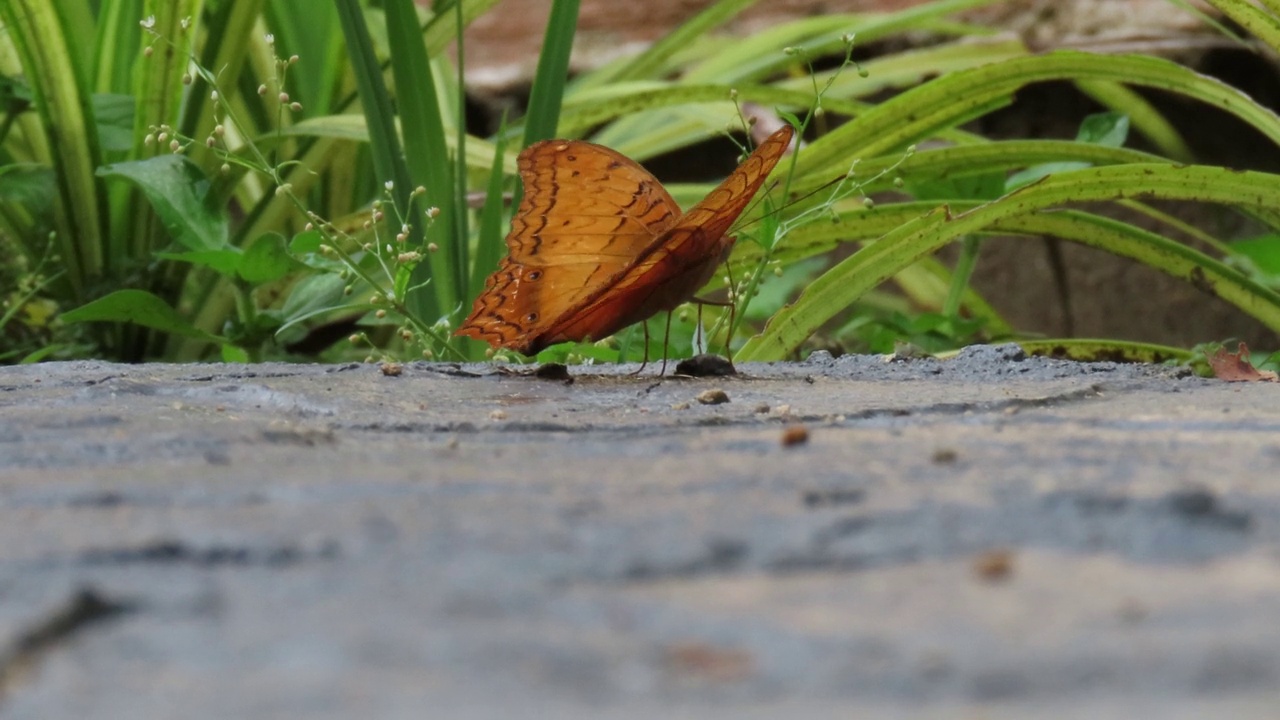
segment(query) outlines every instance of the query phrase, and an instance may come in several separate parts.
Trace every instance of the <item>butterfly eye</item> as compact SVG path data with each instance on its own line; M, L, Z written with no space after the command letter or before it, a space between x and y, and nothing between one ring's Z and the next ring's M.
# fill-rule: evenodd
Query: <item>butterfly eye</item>
M525 278L531 281L535 281L539 280L542 276L542 271L533 271L526 274Z
M539 317L538 313L530 313L525 316L525 321L529 323L536 323Z

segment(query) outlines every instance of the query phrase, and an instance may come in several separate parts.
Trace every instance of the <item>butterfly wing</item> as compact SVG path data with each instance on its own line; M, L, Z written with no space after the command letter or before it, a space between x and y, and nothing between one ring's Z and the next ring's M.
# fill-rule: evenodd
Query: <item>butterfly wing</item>
M509 253L490 278L467 319L455 334L468 336L529 355L551 343L540 341L549 326L562 320L566 313L605 288L680 218L680 208L655 178L635 162L610 149L582 141L549 140L533 144L520 153L518 167L525 192L506 240Z
M539 339L544 345L586 337L601 338L687 301L707 283L732 249L734 238L725 234L745 209L790 145L794 131L788 124L771 135L729 176L669 229L636 256L633 262L602 288L585 296L557 322L548 327Z

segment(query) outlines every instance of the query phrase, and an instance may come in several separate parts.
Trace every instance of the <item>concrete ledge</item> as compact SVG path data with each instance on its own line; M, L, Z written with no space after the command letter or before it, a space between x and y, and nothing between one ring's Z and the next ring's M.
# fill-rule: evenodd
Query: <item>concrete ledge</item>
M573 384L500 374L491 367L412 364L390 377L374 366L54 364L0 369L0 712L5 718L696 717L1030 717L1274 717L1280 682L1280 386L1203 381L1172 369L1026 359L1013 347L983 347L946 362L819 357L802 364L744 366L742 377L692 380L625 375L630 368L576 368ZM714 387L730 402L703 405L695 397Z

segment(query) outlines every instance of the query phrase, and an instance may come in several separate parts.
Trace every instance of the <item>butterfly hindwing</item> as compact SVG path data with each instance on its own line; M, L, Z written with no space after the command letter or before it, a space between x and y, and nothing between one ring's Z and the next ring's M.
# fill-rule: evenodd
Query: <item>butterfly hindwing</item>
M526 353L537 352L533 345L540 329L562 317L568 309L605 286L681 217L679 207L653 175L633 161L608 148L581 141L550 140L533 144L519 155L519 167L524 193L506 240L509 253L486 283L486 288L458 333Z
M705 285L731 249L734 239L725 235L789 146L794 131L787 125L764 141L727 179L682 217L675 202L652 175L623 155L591 143L555 140L534 144L520 154L520 171L525 193L507 238L509 254L488 281L470 316L456 334L467 335L529 355L555 342L603 337L684 302Z

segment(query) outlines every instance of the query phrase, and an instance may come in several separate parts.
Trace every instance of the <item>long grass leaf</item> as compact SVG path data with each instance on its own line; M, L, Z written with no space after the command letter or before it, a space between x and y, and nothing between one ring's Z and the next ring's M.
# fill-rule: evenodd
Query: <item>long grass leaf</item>
M811 284L797 301L774 316L761 334L749 340L739 355L743 359L779 359L792 353L811 333L863 294L905 267L930 254L956 238L989 229L1010 218L1029 214L1067 202L1082 202L1145 197L1168 200L1190 200L1236 206L1274 206L1280 202L1280 183L1274 175L1201 166L1175 166L1155 164L1132 164L1080 170L1049 176L1037 183L1021 188L999 199L956 214L942 207L896 228L842 262ZM1273 303L1264 287L1252 293L1280 309L1280 297ZM1206 277L1215 260L1199 264ZM1280 329L1279 313L1274 328Z
M141 29L138 22L144 17L142 0L103 0L99 10L93 54L95 59L93 66L94 78L93 87L97 93L129 93L132 88L132 75L135 63L139 56L138 52Z
M68 32L69 23L60 13L61 5L43 0L8 0L0 4L0 12L27 76L52 157L58 191L55 206L58 246L67 271L65 277L74 298L83 298L88 284L101 277L105 270L103 212L106 206L105 193L94 173L101 160L98 135L91 104L87 74L77 61L88 50L69 47L76 38Z
M1280 52L1280 19L1273 13L1280 12L1280 8L1272 6L1271 14L1244 0L1210 0L1213 5L1255 37L1270 47L1273 51Z
M500 132L489 177L484 205L481 212L479 234L477 241L475 257L470 278L470 295L478 294L484 283L486 277L496 268L505 248L503 242L505 213L504 212L504 197L505 177L502 159L505 155L506 144Z
M423 28L423 36L429 55L435 57L444 51L455 40L458 27L458 17L452 9L433 16ZM464 28L477 18L484 14L497 4L498 0L458 0Z
M204 32L207 39L200 51L198 62L200 66L211 70L219 78L219 83L231 88L240 76L251 44L262 41L262 37L254 31L267 0L238 0L234 2L214 4L206 14ZM201 141L210 134L217 120L211 110L211 88L204 78L197 73L190 87L177 124L183 134ZM215 167L213 158L207 155L203 163L208 170ZM288 110L280 107L279 114L288 118Z
M1137 55L1103 56L1073 51L1064 51L1017 59L947 75L884 102L813 143L797 165L796 173L816 181L848 164L852 158L887 154L929 136L940 128L953 126L985 110L1007 104L1013 93L1027 84L1056 80L1101 80L1155 88L1205 102L1241 119L1280 145L1280 118L1235 88L1162 59Z
M579 84L577 89L601 86L622 81L655 78L671 56L681 49L697 42L699 38L711 29L722 24L759 0L720 0L686 21L637 56L606 67L584 78Z
M530 95L524 130L523 145L527 146L537 141L553 137L556 132L567 78L570 54L575 34L580 0L553 0L551 11Z
M685 75L690 82L735 82L758 79L777 72L795 63L797 57L817 57L842 50L851 36L857 44L865 44L899 33L919 28L925 22L959 12L993 4L1002 0L942 0L922 4L891 13L859 15L827 15L791 21L760 32L715 55ZM785 48L793 48L793 53L784 53Z
M459 304L465 283L461 262L465 255L466 237L454 231L459 220L455 200L455 181L465 182L465 177L456 179L447 148L446 131L435 79L418 26L416 10L412 0L390 0L385 6L392 65L396 83L396 95L408 166L412 177L426 188L425 203L438 208L438 215L422 235L426 242L434 244L438 250L427 253L430 276L438 308L446 312ZM421 213L425 208L416 203L408 222L420 231L427 217ZM416 284L426 279L416 271Z
M337 0L338 16L349 51L359 94L370 132L370 147L376 176L384 182L392 183L391 193L397 208L408 217L410 210L412 185L410 172L404 158L396 131L394 110L376 56L361 5L357 0ZM411 310L421 318L439 318L441 305L435 292L423 291L405 299ZM415 270L414 286L424 287L426 269L433 277L437 269L435 261L418 265L423 271ZM442 262L438 268L441 276L449 271Z

